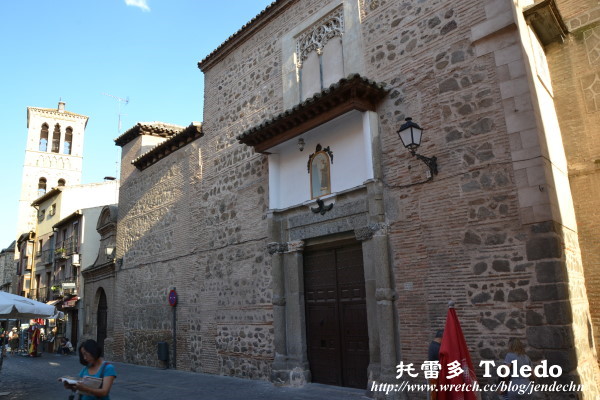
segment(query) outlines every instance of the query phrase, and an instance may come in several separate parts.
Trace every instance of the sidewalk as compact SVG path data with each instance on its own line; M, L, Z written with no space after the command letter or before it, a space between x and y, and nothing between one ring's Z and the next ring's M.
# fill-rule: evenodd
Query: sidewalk
M363 390L315 384L308 384L301 388L275 387L270 382L186 372L172 369L165 370L115 362L114 365L118 376L111 392L111 400L140 400L153 399L176 400L211 400L215 399L238 400L274 400L278 399L293 400L363 400L368 399ZM0 400L26 400L68 399L68 393L56 379L64 375L77 375L81 368L78 357L46 354L38 358L10 356L5 359L3 368L0 372Z

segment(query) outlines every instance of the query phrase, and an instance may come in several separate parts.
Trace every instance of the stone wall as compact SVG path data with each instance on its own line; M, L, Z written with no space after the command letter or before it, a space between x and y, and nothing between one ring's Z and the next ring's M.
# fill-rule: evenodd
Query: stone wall
M581 321L589 330L593 325L594 333L592 337L580 344L588 346L595 344L597 353L600 337L600 302L600 273L600 250L598 238L598 231L600 227L600 217L597 212L600 205L600 165L598 161L600 153L600 142L597 137L597 127L600 122L600 94L597 83L600 79L600 31L597 25L600 20L600 7L594 2L557 1L558 6L571 33L563 45L553 45L548 48L547 54L552 75L555 98L568 164L570 185L572 190L577 220L578 243L581 249L582 261L581 283L585 282L591 315L591 321ZM584 316L574 311L573 316L580 319ZM571 293L582 294L580 289Z
M541 107L523 39L521 10L509 1L403 2L362 0L360 6L366 77L387 84L391 92L378 109L380 130L374 158L381 162L381 179L370 186L383 188L383 195L373 194L367 200L371 221L357 213L358 223L348 225L349 230L374 222L382 223L376 238L387 268L387 245L397 298L389 289L368 312L372 314L379 303L393 304L395 315L384 322L396 324L399 343L398 361L423 363L431 334L444 325L448 300L454 300L474 361L503 358L509 337L523 338L533 359L559 363L565 370L564 380L581 379L591 397L598 393L593 384L599 372L586 340L587 305L577 231L562 213L568 206L568 187L561 186L560 156L552 146L554 130L543 127ZM283 111L281 43L278 38L332 2L304 1L290 2L262 27L231 48L205 72L204 136L140 172L128 164L138 143L126 144L124 151L117 245L122 266L117 275L116 298L124 313L116 319L114 342L122 360L155 365L155 342L168 339L171 328L165 294L174 286L181 295L178 310L178 367L202 372L268 379L274 357L274 318L271 259L267 252L269 204L266 155L257 154L235 140L235 136ZM408 115L426 129L419 153L438 157L439 173L429 184L405 186L423 180L427 168L402 147L395 131ZM333 223L331 232L318 216L302 218L291 211L285 217L282 241L303 239L343 231ZM327 218L348 218L341 206ZM398 356L385 354L387 366ZM384 373L373 369L374 380ZM354 195L347 195L348 210ZM382 201L382 213L374 211Z
M115 290L115 305L121 311L115 316L114 333L109 339L116 358L128 362L158 366L157 343L166 340L172 345L172 309L168 304L167 297L170 290L176 288L180 296L180 302L177 308L177 368L190 369L189 359L186 355L188 343L188 307L190 303L190 294L194 289L190 285L193 243L189 234L196 227L190 222L190 203L195 198L189 194L195 178L198 161L198 146L194 143L141 172L131 165L130 161L137 156L143 137L141 136L123 147L122 190L120 194L117 236L117 266Z
M369 78L389 83L393 91L378 111L382 128L383 179L395 277L402 361L418 363L426 358L427 338L445 322L447 300L454 300L476 366L480 359L502 359L510 336L525 339L533 360L547 359L562 365L567 373L563 380L583 379L593 398L598 371L587 342L589 322L584 321L588 315L577 236L572 225L562 226L558 222L565 221L563 194L570 189L561 185L554 169L560 164L555 151L547 142L552 132L536 125L536 118L546 118L532 99L534 84L528 74L530 66L524 56L522 38L510 2L428 2L424 3L364 2L363 31ZM426 129L420 152L428 156L437 155L440 173L427 185L401 188L424 177L424 168L402 148L395 133L406 116L410 116ZM570 318L575 311L582 322Z

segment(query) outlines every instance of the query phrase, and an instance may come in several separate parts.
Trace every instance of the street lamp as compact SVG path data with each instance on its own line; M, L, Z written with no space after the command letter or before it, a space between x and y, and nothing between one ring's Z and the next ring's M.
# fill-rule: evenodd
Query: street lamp
M107 246L106 248L105 246L105 254L107 258L112 258L114 250L114 247Z
M403 123L397 132L405 148L409 150L412 155L423 162L428 166L430 174L428 181L433 179L433 175L438 175L437 164L437 159L435 156L430 158L416 153L417 148L420 147L423 130L419 125L412 121L412 117L406 117L404 125Z

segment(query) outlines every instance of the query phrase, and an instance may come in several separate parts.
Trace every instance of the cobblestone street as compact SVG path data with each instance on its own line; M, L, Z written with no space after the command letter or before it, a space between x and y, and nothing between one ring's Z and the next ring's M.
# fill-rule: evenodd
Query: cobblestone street
M272 399L301 400L323 399L334 400L353 400L366 399L365 392L360 390L313 384L309 384L302 388L276 387L268 382L202 374L173 370L166 370L121 363L114 363L118 376L111 392L111 398L117 400L165 399L180 400L194 399L205 400L219 399L234 400L268 400ZM56 379L65 375L76 376L81 368L77 356L61 356L46 353L42 357L34 358L8 355L0 372L0 400L53 400L67 399L69 394Z

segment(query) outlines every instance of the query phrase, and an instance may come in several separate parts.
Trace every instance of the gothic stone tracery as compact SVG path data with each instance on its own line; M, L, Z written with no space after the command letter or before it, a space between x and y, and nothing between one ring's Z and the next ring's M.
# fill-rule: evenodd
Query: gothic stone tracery
M337 36L341 37L344 31L344 25L343 8L339 7L324 17L300 35L297 41L297 60L298 68L302 68L302 63L312 51L316 51L319 55L329 40Z

